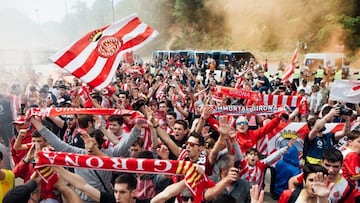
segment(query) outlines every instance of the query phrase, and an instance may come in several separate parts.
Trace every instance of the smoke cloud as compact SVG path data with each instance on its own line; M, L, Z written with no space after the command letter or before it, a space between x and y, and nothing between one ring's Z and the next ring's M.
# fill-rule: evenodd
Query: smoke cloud
M216 0L212 0L209 6L214 10L223 10L226 21L224 22L228 28L231 36L232 41L231 48L251 50L269 51L278 50L293 50L298 42L305 44L309 50L318 51L336 51L336 47L343 45L343 30L337 25L334 16L340 13L350 13L352 8L350 2L345 5L342 1L312 0L300 0L296 1L280 0L273 0L269 1L259 0L230 0L226 1ZM335 23L328 26L331 21Z

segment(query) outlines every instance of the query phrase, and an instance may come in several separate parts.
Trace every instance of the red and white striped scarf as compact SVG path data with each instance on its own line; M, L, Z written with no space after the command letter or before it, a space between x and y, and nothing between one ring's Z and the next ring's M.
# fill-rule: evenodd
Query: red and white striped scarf
M207 176L201 174L196 171L196 167L192 162L188 161L165 160L157 159L140 159L130 158L110 157L104 156L102 157L90 155L68 153L64 152L60 152L40 151L38 154L39 159L36 168L42 168L50 166L61 166L92 169L136 173L141 173L169 175L184 175L187 188L192 192L194 196L202 196L203 189L203 183L208 181ZM201 199L199 198L195 198L197 203L199 203Z

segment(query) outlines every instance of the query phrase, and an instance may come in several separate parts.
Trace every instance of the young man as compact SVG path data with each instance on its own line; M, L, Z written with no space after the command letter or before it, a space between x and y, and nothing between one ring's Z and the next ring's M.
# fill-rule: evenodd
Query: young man
M327 185L326 182L327 180L326 175L328 174L327 170L323 167L319 165L308 164L304 167L303 171L304 181L304 189L298 189L294 191L289 190L285 190L280 197L278 203L293 203L297 202L318 203L329 203L329 197L331 194L331 190L334 185L334 183Z
M335 183L335 185L331 191L329 198L330 198L331 202L337 203L338 202L342 202L347 199L353 196L353 191L354 193L353 187L340 173L341 168L343 163L343 158L342 154L339 150L332 148L334 149L325 150L323 154L322 164L321 165L327 170L329 183ZM302 185L304 180L304 174L302 173L289 179L289 190L296 189L298 185Z
M113 193L100 191L92 186L86 182L84 178L76 174L70 172L61 167L53 167L56 172L63 178L72 185L86 194L96 202L103 203L135 203L137 202L135 198L136 192L137 181L134 175L126 173L119 176L115 179L115 185L114 183Z
M289 150L295 141L295 139L292 139L288 144L288 145L273 153L265 159L259 160L259 153L256 148L251 148L247 150L244 158L241 158L241 160L239 168L239 173L241 178L248 181L251 185L257 185L262 186L266 168L273 162L279 158Z

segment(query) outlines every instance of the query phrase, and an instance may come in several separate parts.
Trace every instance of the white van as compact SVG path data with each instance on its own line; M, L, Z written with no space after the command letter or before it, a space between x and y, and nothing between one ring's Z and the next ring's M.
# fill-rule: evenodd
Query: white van
M306 53L304 60L304 65L311 71L309 72L313 72L319 67L317 66L327 67L331 67L334 72L338 66L339 67L343 68L343 74L344 74L345 78L346 78L348 74L348 70L345 70L344 69L346 69L345 62L346 64L345 55L342 53L308 53L307 55Z
M345 55L342 53L309 53L305 55L304 61L304 65L310 67L314 64L324 66L322 67L330 66L335 67L333 66L338 66L342 67L344 65L345 59Z

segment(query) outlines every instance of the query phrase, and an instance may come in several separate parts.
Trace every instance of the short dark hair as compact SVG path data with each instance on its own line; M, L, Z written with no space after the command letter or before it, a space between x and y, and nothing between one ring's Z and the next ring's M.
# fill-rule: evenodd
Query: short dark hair
M31 132L31 137L42 137L42 136L36 129L32 134Z
M176 119L177 115L176 112L172 111L168 111L167 114L167 115L171 115L172 116Z
M114 121L118 122L119 125L123 125L124 121L122 116L120 115L112 115L109 117L109 121L111 122L115 122Z
M343 160L343 156L340 150L339 150L335 148L329 148L331 149L326 149L323 151L323 155L322 159L325 160L329 161L333 163L337 162L341 161L340 162L342 166Z
M250 154L252 152L254 152L258 154L259 156L259 151L255 148L249 148L248 150L247 148L245 155Z
M0 160L3 160L3 154L0 150Z
M323 166L316 164L305 164L304 169L303 167L304 181L306 181L306 179L310 173L314 173L321 172L325 175L328 175L328 171Z
M347 136L348 140L352 140L352 141L360 137L360 131L358 130L352 130Z
M94 122L94 120L93 115L79 115L78 118L78 123L80 128L88 128L89 126L89 122Z
M120 91L118 94L118 95L123 94L125 95L128 100L129 96L129 92L127 91Z
M125 173L119 176L115 179L115 184L127 184L127 189L131 191L135 190L137 185L137 180L135 176L131 174L127 173Z
M95 139L98 144L98 148L101 149L104 141L104 134L100 131L102 130L97 129L89 133L90 137L96 138Z
M134 146L138 145L142 148L144 144L143 139L144 138L138 137L132 145L133 146Z
M147 150L143 151L142 151L137 154L136 158L150 159L154 159L154 156L152 152L150 151L145 151Z
M188 129L188 125L186 121L181 119L179 119L175 121L175 124L179 124L183 126L185 130Z
M317 118L313 117L313 118L308 119L307 124L308 128L311 130L314 125L315 125Z
M199 143L198 142L199 146L204 146L204 137L200 134L196 132L191 132L189 136L190 137L196 137L194 138L198 139Z

